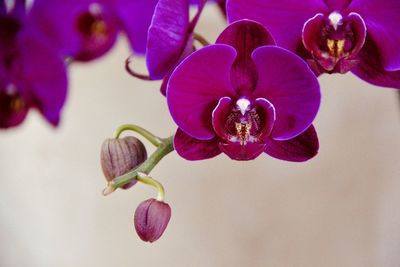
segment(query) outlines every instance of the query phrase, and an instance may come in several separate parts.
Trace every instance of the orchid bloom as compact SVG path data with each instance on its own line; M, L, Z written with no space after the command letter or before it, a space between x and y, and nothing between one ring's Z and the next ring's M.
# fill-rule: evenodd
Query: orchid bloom
M179 155L189 160L199 160L213 157L223 152L234 160L250 160L265 152L276 158L292 161L304 161L316 155L318 148L317 134L311 124L317 113L320 102L320 91L317 79L305 62L290 51L275 46L274 40L262 25L252 21L243 20L229 25L219 37L216 44L207 46L188 56L172 73L167 89L167 100L171 114L179 128L174 138L174 147Z
M39 29L44 32L57 48L59 48L64 55L80 61L88 61L99 57L106 53L114 45L119 32L124 32L127 36L133 51L140 54L144 54L146 47L147 33L157 0L56 0L35 0L32 9L31 15L33 20L39 25Z
M30 108L37 108L48 121L54 126L58 125L60 118L60 112L65 101L67 90L67 77L66 68L63 59L59 56L58 51L53 49L45 40L41 34L33 29L33 25L26 13L25 0L16 0L12 9L8 10L4 0L0 0L0 128L6 128L18 125L24 120Z
M398 28L400 21L400 1L396 0L307 0L303 1L283 0L227 0L227 7L228 18L231 22L245 18L256 20L269 29L279 45L300 55L308 62L316 74L327 73L345 73L350 71L362 79L374 85L389 87L400 88L400 51L398 47L400 40L400 35Z
M171 74L174 69L181 61L195 50L193 45L194 37L194 30L199 19L205 4L206 0L159 0L155 8L154 14L149 28L147 40L146 59L146 64L149 72L149 76L142 75L138 74L127 66L129 73L141 79L156 80L163 80L160 91L165 95L166 85ZM189 9L191 4L197 5L197 11L194 17L190 19Z

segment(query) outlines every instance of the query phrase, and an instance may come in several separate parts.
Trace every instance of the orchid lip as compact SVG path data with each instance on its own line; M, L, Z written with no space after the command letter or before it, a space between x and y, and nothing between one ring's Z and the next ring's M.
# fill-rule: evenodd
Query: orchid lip
M230 97L222 97L219 101L212 114L213 118L213 126L216 133L221 139L229 143L237 143L245 147L247 144L262 143L264 137L270 134L275 120L275 109L272 103L264 98L257 98L256 100L252 101L245 97L241 97L234 103Z
M358 13L350 13L344 18L339 11L334 11L326 16L320 12L311 18L304 24L302 36L304 47L310 52L315 63L310 65L316 73L325 72L332 73L336 72L345 73L355 66L354 60L365 42L366 28L363 18Z

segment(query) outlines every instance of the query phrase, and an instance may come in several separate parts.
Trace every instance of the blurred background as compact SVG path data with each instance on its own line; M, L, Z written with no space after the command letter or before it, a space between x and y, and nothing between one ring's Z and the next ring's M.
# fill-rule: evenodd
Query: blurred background
M282 162L264 155L251 162L235 162L222 155L209 161L189 162L172 153L157 166L151 175L163 183L166 190L166 200L172 208L172 217L169 226L161 239L153 244L144 243L136 235L133 224L133 214L139 202L157 195L154 189L140 184L127 191L118 191L105 198L101 193L106 184L101 171L99 160L100 146L105 138L111 137L116 127L125 123L136 123L163 137L173 134L175 126L168 112L164 97L158 91L160 83L139 81L125 73L123 63L129 53L126 41L122 40L106 57L89 64L78 64L71 67L69 98L64 110L61 127L53 130L36 112L32 112L20 128L0 132L0 267L93 266L175 266L295 266L337 267L400 266L400 101L395 91L368 85L351 74L345 75L324 76L320 79L323 97L320 112L315 122L320 138L320 153L315 159L303 164ZM209 6L204 13L198 31L213 42L225 25L216 7ZM144 72L144 63L139 59L134 64ZM146 142L151 153L153 148Z

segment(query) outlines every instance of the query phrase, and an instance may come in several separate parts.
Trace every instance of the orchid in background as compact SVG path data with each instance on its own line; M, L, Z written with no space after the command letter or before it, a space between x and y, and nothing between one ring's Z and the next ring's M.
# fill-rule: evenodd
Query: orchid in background
M134 52L140 54L144 54L146 47L147 33L157 0L56 0L35 0L33 4L31 15L32 19L41 31L46 34L48 38L56 48L60 49L63 55L79 61L88 61L99 57L108 52L115 42L120 32L124 32L128 39Z
M65 101L67 90L67 77L66 68L63 59L59 56L58 51L52 48L45 40L40 32L35 31L25 7L25 1L21 0L17 0L11 8L6 6L6 2L2 0L0 3L0 128L6 128L19 125L25 118L30 108L35 108L39 110L49 123L55 126L60 122L60 113Z
M273 156L284 160L303 161L313 157L318 151L318 140L313 127L309 128L318 111L320 100L319 86L316 77L302 60L291 52L275 46L275 42L263 26L253 21L243 20L232 24L220 35L215 45L207 46L189 56L174 71L169 81L167 91L167 99L172 117L180 128L175 136L174 147L181 156L190 160L198 160L210 158L223 152L234 160L252 160L264 152L269 153ZM290 149L290 153L285 149L292 145L297 146ZM303 145L300 141L306 141Z
M279 45L299 54L308 62L316 74L329 73L345 73L350 71L365 81L378 86L400 88L400 51L398 47L400 40L400 33L397 28L400 23L400 0L313 0L300 1L286 0L227 0L227 7L228 18L231 22L245 18L256 20L269 29Z
M156 6L150 27L149 28L147 39L146 62L149 73L149 77L138 74L129 67L129 58L126 63L127 70L134 76L142 79L153 80L163 80L161 87L161 91L165 96L166 87L169 77L173 70L181 61L195 50L193 43L195 38L194 30L204 7L206 0L191 1L187 0L159 0ZM197 5L197 10L194 17L190 19L189 9L191 3Z

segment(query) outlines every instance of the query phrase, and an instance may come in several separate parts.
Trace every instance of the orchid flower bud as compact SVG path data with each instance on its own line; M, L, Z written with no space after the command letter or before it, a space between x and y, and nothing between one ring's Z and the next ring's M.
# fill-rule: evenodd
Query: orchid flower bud
M136 231L140 238L144 241L149 242L153 242L159 239L165 230L167 226L171 216L171 209L169 205L163 201L159 201L155 199L149 199L139 204L135 212L134 217L134 223Z
M103 143L101 150L101 164L103 172L107 181L111 181L116 177L120 176L128 172L143 163L147 158L147 153L146 149L144 145L140 140L132 136L128 136L120 139L106 139ZM137 181L134 179L129 183L122 187L123 189L127 189L134 185Z

